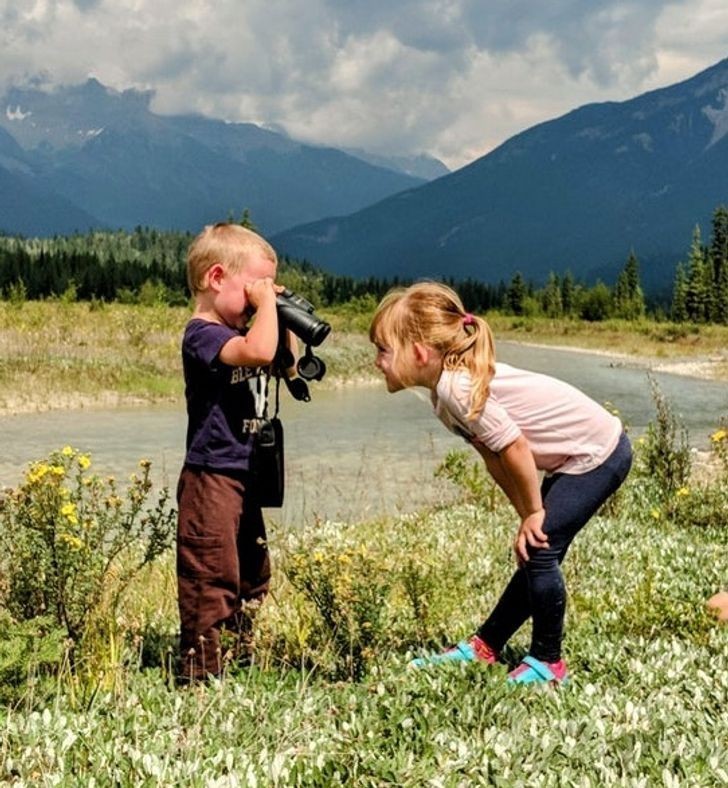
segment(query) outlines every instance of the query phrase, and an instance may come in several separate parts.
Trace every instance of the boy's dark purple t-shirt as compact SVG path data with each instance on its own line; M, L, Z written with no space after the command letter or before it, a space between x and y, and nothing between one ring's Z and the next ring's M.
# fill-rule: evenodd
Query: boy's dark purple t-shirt
M219 361L219 353L226 342L241 333L227 326L196 318L188 322L183 339L182 350L188 418L185 464L212 470L231 471L246 471L250 469L256 411L256 392L266 384L266 369L262 367L232 367Z

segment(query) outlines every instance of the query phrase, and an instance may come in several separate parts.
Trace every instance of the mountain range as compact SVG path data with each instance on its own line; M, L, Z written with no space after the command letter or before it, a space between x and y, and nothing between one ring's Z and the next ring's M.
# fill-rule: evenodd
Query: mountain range
M695 224L700 225L707 240L713 209L728 202L728 58L688 80L626 101L591 104L522 132L464 168L421 186L406 190L347 216L341 216L286 230L271 239L279 250L314 261L326 268L354 276L451 277L494 282L508 279L516 272L542 283L551 271L569 270L588 281L601 277L611 281L633 249L641 263L643 282L651 291L671 283L675 261L686 258Z
M620 102L590 104L519 133L488 154L452 173L431 157L385 158L364 152L303 144L275 130L250 123L230 123L197 115L158 115L151 110L152 91L113 91L92 78L83 84L47 90L38 87L12 88L0 101L0 231L37 235L82 231L91 227L130 228L139 225L196 231L204 224L247 210L279 251L345 275L411 278L444 276L498 283L519 271L528 279L542 283L551 271L571 270L580 280L612 279L633 250L641 262L643 284L652 291L670 286L675 262L687 256L694 227L700 225L707 239L713 209L728 202L728 58L685 81Z
M394 159L300 143L281 133L250 123L230 123L201 116L161 116L149 110L153 92L132 90L117 92L90 78L85 84L46 90L35 88L12 88L0 100L0 215L0 230L31 235L66 233L91 227L130 228L142 224L163 229L197 230L206 223L225 219L231 211L236 217L247 207L257 226L267 234L336 213L350 213L391 194L426 182L426 178L447 171L443 164L426 156Z

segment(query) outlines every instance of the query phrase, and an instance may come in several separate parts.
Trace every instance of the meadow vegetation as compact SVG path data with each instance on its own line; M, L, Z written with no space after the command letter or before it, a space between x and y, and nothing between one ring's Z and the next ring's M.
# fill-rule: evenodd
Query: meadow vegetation
M637 464L627 484L576 541L564 566L570 589L566 649L574 681L559 689L508 688L505 671L525 652L529 631L521 631L499 666L465 665L413 670L406 663L415 655L467 636L487 612L512 571L513 514L470 452L454 451L445 456L437 473L459 490L460 504L366 522L312 522L297 530L270 528L275 570L273 592L256 619L254 664L244 669L230 662L223 679L183 691L173 687L172 662L177 627L173 557L163 550L173 527L164 493L158 498L146 483L146 464L123 492L94 476L93 459L68 447L30 466L20 486L4 494L0 511L0 682L5 706L0 711L0 781L22 785L379 785L710 786L728 784L725 750L728 732L728 629L717 624L703 603L728 577L728 431L718 424L711 441L715 472L710 478L695 478L679 425L658 391L655 420L637 445ZM72 631L64 624L62 592L68 594L70 585L77 590L104 587ZM91 545L118 545L102 562L78 560ZM25 597L43 601L25 609L17 604L17 582ZM137 533L137 550L124 537Z
M0 301L0 414L73 407L89 407L180 400L183 394L180 354L181 333L190 313L188 306L67 301L57 299L45 301ZM707 367L699 373L728 381L728 326L660 323L644 319L640 321L610 320L594 323L565 318L517 317L491 312L487 314L498 339L576 347L625 355L624 363L655 364L663 362L707 362ZM373 353L366 334L376 301L372 296L362 296L334 308L324 308L317 312L331 322L335 330L318 351L327 364L327 374L321 385L337 385L374 378Z

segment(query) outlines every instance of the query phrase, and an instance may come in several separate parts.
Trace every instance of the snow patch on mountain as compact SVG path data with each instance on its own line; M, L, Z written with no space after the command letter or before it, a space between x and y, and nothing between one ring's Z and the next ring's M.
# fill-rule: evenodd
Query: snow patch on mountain
M718 102L722 102L722 106L715 108L709 105L702 108L702 111L714 127L713 134L708 146L709 148L716 143L728 133L728 89L723 88L718 93Z
M99 128L94 128L86 130L79 129L77 132L79 136L87 138L91 138L96 137L103 132L105 127L101 127Z
M7 105L5 114L8 120L13 121L21 121L32 115L32 111L24 112L22 110L18 104L14 109L9 105Z

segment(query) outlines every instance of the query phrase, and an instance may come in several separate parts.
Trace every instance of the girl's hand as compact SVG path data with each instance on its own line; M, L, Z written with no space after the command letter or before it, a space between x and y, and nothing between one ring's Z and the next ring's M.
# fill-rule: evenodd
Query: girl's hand
M543 530L543 525L545 517L545 511L541 509L523 518L514 542L514 551L519 564L529 561L527 546L537 549L549 547L548 537Z

